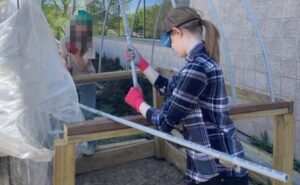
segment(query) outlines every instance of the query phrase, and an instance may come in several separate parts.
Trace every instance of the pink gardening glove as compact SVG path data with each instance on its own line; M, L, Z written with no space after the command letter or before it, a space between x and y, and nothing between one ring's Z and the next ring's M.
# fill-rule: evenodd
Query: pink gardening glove
M125 60L130 63L133 60L136 66L142 71L146 70L149 66L148 62L144 59L134 46L130 45L129 46L128 44L127 49L125 53Z
M144 102L143 93L141 88L139 87L131 87L125 98L125 102L135 109L136 109L137 113L139 110L139 108L142 102Z

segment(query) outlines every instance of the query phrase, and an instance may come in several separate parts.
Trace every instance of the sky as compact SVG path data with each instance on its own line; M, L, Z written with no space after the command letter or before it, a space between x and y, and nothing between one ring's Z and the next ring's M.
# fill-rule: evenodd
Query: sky
M148 7L152 6L156 4L160 4L161 2L161 0L146 0L146 7ZM134 12L137 4L139 0L131 0L130 4L131 6L130 8L130 12ZM141 0L140 8L141 7L143 6L143 4L142 4L144 0Z

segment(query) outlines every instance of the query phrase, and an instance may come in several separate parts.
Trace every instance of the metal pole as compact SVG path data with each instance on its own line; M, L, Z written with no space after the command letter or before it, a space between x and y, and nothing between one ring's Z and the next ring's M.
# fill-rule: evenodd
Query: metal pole
M139 0L135 10L134 16L133 16L131 24L131 30L130 28L131 32L131 36L132 36L134 23L135 21L136 15L138 10L140 6L141 0Z
M120 27L121 29L120 24L120 6L118 6L118 15L117 19L118 25L118 37L122 36L120 34Z
M176 7L176 3L175 0L171 0L172 6L174 9Z
M165 0L162 0L161 3L161 4L158 15L157 16L154 29L153 31L152 46L151 55L150 62L151 66L153 64L154 48L156 38L157 28L158 23L160 18L161 12L165 2Z
M81 108L106 118L128 126L142 131L164 139L178 144L194 150L198 151L222 160L237 165L238 167L242 167L253 171L266 176L286 183L288 179L288 175L284 173L271 168L266 167L234 156L219 151L187 140L171 135L167 133L156 130L130 121L117 117L95 109L93 109L84 105L80 104Z
M210 8L215 19L217 23L221 36L221 38L224 50L225 56L225 60L228 65L227 70L227 74L228 72L231 87L233 100L233 104L235 104L237 103L236 90L235 76L232 70L232 66L231 59L229 53L229 49L227 42L225 38L225 36L221 22L221 21L217 12L214 3L211 1L213 0L208 0L209 8Z
M106 23L107 19L110 6L110 4L111 0L108 0L107 5L107 6L106 10L103 24L102 28L101 43L99 56L98 69L98 73L100 73L101 72L102 64L103 48L104 36Z
M273 87L272 79L271 68L269 56L266 48L264 42L262 34L259 28L257 23L256 18L250 6L247 1L248 0L242 0L243 4L247 11L254 26L260 43L260 45L263 51L264 59L264 63L265 65L268 78L269 85L269 89L271 97L271 101L274 102L275 102L275 97Z
M128 24L126 14L123 3L123 0L119 0L119 3L122 16L124 24L124 26L126 34L127 44L130 45L131 43L131 39L130 35L131 31L130 32ZM136 71L135 65L134 61L131 61L132 76L133 80L133 84L134 86L138 86Z
M144 6L143 4L143 38L146 38L146 34L145 36L146 30L145 32L146 28L145 30L146 25L145 18L146 11L145 13L146 9L145 5L146 6L145 0L143 2Z
M140 6L141 0L139 0L135 10L134 16L133 16L131 24L131 30L130 28L131 31L130 36L132 36L132 35L134 28L133 28L136 16L138 10ZM124 66L126 66L126 70L128 70L128 64L126 61L126 65Z

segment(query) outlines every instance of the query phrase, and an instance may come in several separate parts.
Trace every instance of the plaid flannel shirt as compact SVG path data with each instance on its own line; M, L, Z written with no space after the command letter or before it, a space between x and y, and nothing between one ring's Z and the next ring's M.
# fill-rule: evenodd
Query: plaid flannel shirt
M146 112L147 119L159 129L165 132L169 132L173 129L177 127L182 123L183 135L185 139L238 157L245 157L242 146L236 137L236 128L229 116L229 112L228 99L226 94L223 73L219 65L210 58L208 56L205 49L204 43L200 42L191 50L186 58L186 63L182 70L175 75L169 80L161 76L159 76L155 83L155 87L165 96L166 100L162 109L151 108ZM197 182L202 182L207 181L213 177L225 172L230 176L244 176L247 172L244 168L240 172L236 172L231 168L223 166L219 161L211 156L192 150L187 149L187 164L186 175Z

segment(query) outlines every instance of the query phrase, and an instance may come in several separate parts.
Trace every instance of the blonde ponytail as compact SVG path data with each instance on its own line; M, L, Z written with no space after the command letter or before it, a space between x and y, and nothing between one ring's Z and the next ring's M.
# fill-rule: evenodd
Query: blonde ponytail
M205 42L206 50L208 54L215 62L219 63L220 57L219 41L220 35L219 37L219 32L217 29L210 21L202 19L201 22L205 29Z

